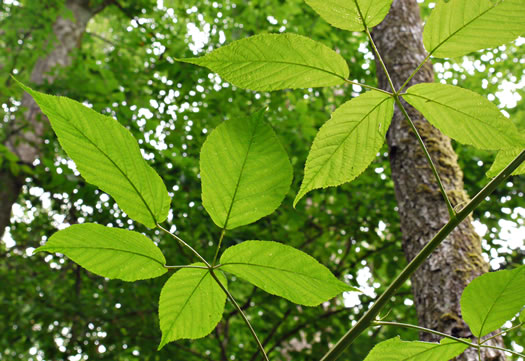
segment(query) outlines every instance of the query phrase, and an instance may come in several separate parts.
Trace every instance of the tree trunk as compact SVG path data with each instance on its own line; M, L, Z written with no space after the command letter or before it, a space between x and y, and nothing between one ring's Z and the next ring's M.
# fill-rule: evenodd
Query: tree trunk
M461 318L460 299L463 290L471 280L488 270L488 264L483 260L480 237L475 233L470 216L452 233L411 278L413 293L420 326L438 330L457 337L473 338L471 331ZM436 181L416 138L400 110L396 108L393 121L387 135L391 167L399 210L403 235L403 249L408 260L413 259L418 252L439 230L449 219L448 211ZM426 56L422 41L422 27L419 7L416 0L394 0L390 13L382 23L373 30L373 38L392 78L397 90ZM446 191L454 207L468 202L468 196L463 188L462 173L450 140L431 125L413 108L404 103L423 139L440 174ZM411 84L434 81L432 65L428 62L412 80ZM484 348L482 360L505 360L504 354L498 351ZM463 361L478 360L477 350L471 349L456 359ZM390 91L386 77L377 62L379 86ZM434 334L421 334L421 339L427 341L438 341ZM493 344L503 346L500 337Z
M46 55L36 61L30 77L31 84L41 84L45 81L52 83L55 77L50 71L57 66L62 67L68 66L71 62L70 55L73 49L79 46L81 38L88 22L96 13L102 10L105 4L95 8L90 8L88 0L67 0L65 6L72 12L75 21L58 16L53 26L53 37L57 39L53 44L53 50ZM8 137L5 144L9 150L18 156L21 162L31 165L39 155L46 124L41 118L43 117L37 105L28 94L24 93L21 104L27 110L23 117L18 118L8 125L9 129L18 129L15 133ZM24 181L25 175L15 176L5 167L0 170L0 240L9 223L12 206L17 199Z

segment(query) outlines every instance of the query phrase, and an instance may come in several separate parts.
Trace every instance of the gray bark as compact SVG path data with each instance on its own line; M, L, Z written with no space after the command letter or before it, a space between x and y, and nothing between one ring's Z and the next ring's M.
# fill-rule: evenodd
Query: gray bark
M53 37L55 41L49 40L48 46L53 48L48 54L37 60L31 73L30 80L31 84L41 84L45 81L52 83L56 76L51 72L54 68L68 66L71 62L71 52L80 45L80 41L89 20L106 5L95 8L90 8L88 0L67 0L65 6L73 13L74 21L58 16L53 26ZM8 138L5 144L8 149L19 157L21 162L31 165L39 156L46 124L38 107L31 97L25 92L20 105L27 109L23 117L18 117L7 128L20 130ZM0 240L9 223L12 206L17 199L24 181L24 175L15 176L5 168L0 170Z
M463 290L470 281L488 270L488 264L483 260L480 237L476 234L470 218L463 222L443 243L411 278L413 293L420 326L438 330L454 336L474 339L472 333L461 318L460 299ZM393 121L387 135L392 173L401 221L404 251L408 261L412 259L449 219L448 211L436 181L416 138L400 110L396 108ZM372 35L395 85L398 90L402 84L427 55L422 44L422 26L419 7L416 0L394 0L391 10L385 21L375 28ZM453 206L465 204L469 200L462 181L463 176L450 140L431 125L416 110L404 103L431 154ZM411 84L434 81L432 65L428 62L412 80ZM505 357L500 351L484 349L483 360L504 361ZM478 360L476 350L471 349L456 359L463 361ZM390 91L385 74L381 70L377 62L379 86ZM421 334L421 339L427 341L437 341L435 334ZM503 346L500 337L493 344Z

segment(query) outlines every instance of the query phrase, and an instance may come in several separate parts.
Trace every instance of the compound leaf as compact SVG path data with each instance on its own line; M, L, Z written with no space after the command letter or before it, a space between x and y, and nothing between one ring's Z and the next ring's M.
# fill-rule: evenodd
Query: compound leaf
M137 143L129 131L113 118L100 114L85 106L69 98L49 95L35 91L20 83L21 87L31 95L44 114L48 117L62 147L75 162L78 170L87 182L94 184L114 198L122 210L131 218L151 228L165 220L168 214L171 201L163 181L155 171L143 158Z
M159 312L160 328L162 332L162 339L158 348L159 350L168 343L180 339L196 339L208 335L215 327L221 319L225 305L226 295L210 274L207 269L193 268L185 268L178 271L168 279L161 291L159 305ZM228 282L221 272L214 273L225 288ZM205 266L201 262L191 266Z
M464 352L469 346L465 344L446 338L439 343L434 343L415 341L402 341L398 335L397 337L378 343L370 352L367 356L364 361L441 361L448 361Z
M431 14L424 29L423 38L425 49L435 57L458 57L477 50L498 46L511 41L525 33L525 2L521 0L452 0L448 1L440 0Z
M294 207L305 194L314 189L336 186L354 179L366 169L376 156L384 142L385 136L393 115L393 98L386 94L374 91L370 91L345 103L336 110L331 117L321 128L315 138L306 162L304 178L299 191L294 201Z
M388 13L393 0L304 0L311 7L325 20L333 26L341 29L353 31L363 31L366 27L371 28L379 24L385 17Z
M503 149L510 149L522 146L525 147L525 137L519 133L515 125L500 112L498 108L484 97L469 90L454 86L435 83L423 83L410 87L402 97L425 116L427 120L445 134L461 143L469 144L482 149L496 150Z
M473 334L477 337L482 337L497 329L517 314L525 304L525 265L512 270L505 270L483 274L472 281L465 289L461 298L461 309L463 318L470 328Z
M491 167L487 172L487 177L494 177L498 174L515 158L525 149L516 148L516 149L507 150L503 150L499 151ZM525 161L511 174L516 175L525 174Z
M348 64L340 55L324 45L306 37L294 34L262 34L239 40L217 49L202 57L198 58L176 59L179 61L204 66L217 73L227 81L238 87L258 91L270 91L289 88L304 88L329 86L342 84L349 74Z
M287 245L269 241L245 241L226 250L221 257L220 262L223 270L231 273L247 281L269 293L285 298L295 303L308 306L316 306L328 300L345 291L350 291L355 289L338 280L328 269L313 258L305 253Z
M271 127L264 121L264 111L260 111L247 119L230 119L221 124L209 135L202 148L200 162L202 185L202 195L203 205L214 221L221 228L231 229L251 223L271 213L279 206L290 187L293 173L292 167L285 151Z
M140 233L116 228L111 228L96 224L88 224L73 225L52 235L44 246L37 248L34 253L45 252L58 252L63 254L92 273L112 279L120 279L126 281L133 281L157 277L167 272L164 266L166 261L160 249L149 239Z

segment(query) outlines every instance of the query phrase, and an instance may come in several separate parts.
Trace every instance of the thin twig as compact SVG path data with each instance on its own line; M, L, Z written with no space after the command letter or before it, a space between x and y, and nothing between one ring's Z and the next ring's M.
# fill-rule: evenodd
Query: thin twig
M216 246L216 251L213 259L212 266L215 266L218 255L221 247L224 236L225 236L226 230L227 229L223 228L220 235L217 247Z
M268 357L256 333L247 317L242 310L234 298L228 290L220 281L214 273L212 268L210 270L210 274L218 284L225 293L227 297L238 311L242 317L249 329L258 346L261 353L266 361L269 361Z
M503 330L500 332L482 341L481 344L482 344L492 339L502 335L518 328L519 328L525 324L522 322L520 322L520 323L510 328Z
M427 56L418 66L410 75L407 80L406 80L398 91L398 94L402 92L408 84L410 81L426 63L429 59L431 55L432 54L428 54Z

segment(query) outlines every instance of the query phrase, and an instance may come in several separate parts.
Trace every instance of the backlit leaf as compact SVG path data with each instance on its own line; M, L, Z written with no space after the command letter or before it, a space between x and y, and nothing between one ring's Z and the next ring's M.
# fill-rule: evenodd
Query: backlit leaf
M452 0L448 1L440 0L432 12L424 28L423 39L426 50L436 57L458 57L474 51L498 46L509 42L521 35L525 34L525 1L521 0Z
M372 349L364 361L448 361L464 352L470 346L450 339L444 339L439 343L434 343L415 341L402 341L399 336L379 343Z
M505 270L483 274L472 281L465 289L461 298L461 309L463 318L470 328L473 334L477 337L482 337L497 329L517 314L525 304L525 266L520 267L512 270Z
M469 144L482 149L490 149L494 150L515 148L521 146L525 147L525 137L519 133L515 125L500 112L498 108L484 97L469 90L454 86L435 83L422 83L409 88L403 98L423 114L428 121L446 135L464 144Z
M251 223L271 213L279 206L290 187L292 179L292 168L287 155L271 127L264 120L264 111L260 111L249 118L235 118L227 120L216 128L208 137L202 148L200 162L202 185L202 195L203 205L214 221L221 228L231 229Z
M371 28L379 24L385 17L388 13L393 0L304 0L311 7L325 20L333 26L341 29L353 31L363 31L366 27Z
M516 148L518 149L504 150L499 151L491 167L487 172L487 177L494 177L498 174L515 158L525 149L520 149ZM525 161L511 174L516 175L525 174Z
M366 169L376 156L384 142L385 136L393 115L393 98L386 94L374 91L370 91L343 104L333 113L331 119L324 124L315 138L306 162L304 179L294 202L294 206L305 194L314 189L336 186L354 179Z
M159 304L159 312L160 328L162 332L162 339L158 349L170 342L180 339L196 339L208 335L216 326L221 319L225 304L226 296L224 292L212 277L207 269L191 268L185 268L178 271L168 279L162 289ZM225 288L228 282L221 272L214 272ZM192 266L205 266L201 263L197 263Z
M340 55L324 45L306 37L294 34L262 34L239 40L217 49L202 57L198 58L176 59L180 61L204 66L217 73L227 81L241 88L259 91L269 91L288 88L304 88L329 86L342 84L349 74L349 70L346 62Z
M151 228L165 220L168 214L171 201L165 186L162 180L155 171L143 158L137 143L129 131L113 118L100 114L85 106L69 98L49 95L35 91L19 83L21 87L31 95L42 111L49 119L61 145L68 155L74 160L78 170L87 182L94 184L114 198L122 210L131 218Z
M98 275L112 279L120 279L126 281L133 281L157 277L167 272L164 266L166 261L161 251L150 239L139 233L121 229L106 227L101 225L86 223L73 225L52 235L44 246L37 248L34 253L43 252L58 252L65 255L75 262L89 271Z
M315 306L336 296L345 291L357 290L340 281L324 266L307 254L292 247L280 243L268 241L246 241L225 250L220 260L222 270L229 272L251 283L267 292L287 299L295 303L310 306Z

